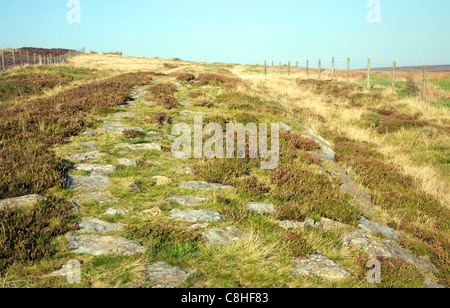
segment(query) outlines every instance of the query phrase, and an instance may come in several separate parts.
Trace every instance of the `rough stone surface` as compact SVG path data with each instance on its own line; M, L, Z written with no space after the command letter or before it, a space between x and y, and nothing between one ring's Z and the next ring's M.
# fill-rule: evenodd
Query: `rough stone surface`
M428 280L424 280L424 283L431 289L446 289L446 287L442 285L438 284Z
M324 161L338 162L337 161L337 155L334 150L326 146L322 146L321 149L321 153L313 152L311 153L320 159Z
M147 248L142 246L140 243L128 240L122 237L116 236L83 235L81 236L72 236L68 237L68 244L70 248L74 249L73 253L78 254L86 254L95 256L104 255L116 255L121 256L147 252Z
M156 288L176 288L187 280L191 275L195 273L195 270L185 270L169 266L163 262L159 262L151 266L147 270L147 279L153 283Z
M198 206L208 201L209 199L208 197L204 196L199 197L183 196L178 197L172 196L167 199L170 201L176 202L178 204L184 206Z
M263 213L261 214L268 213L275 213L275 206L271 204L264 204L251 202L251 203L248 204L247 209L250 211L258 213Z
M249 235L234 227L230 226L225 228L217 228L206 231L201 235L207 243L214 245L223 245L235 242L243 239L250 236Z
M145 132L142 128L136 127L129 127L126 125L118 122L104 121L102 125L98 130L106 134L121 134L126 131L129 130L133 130L145 133Z
M120 215L124 216L133 209L120 209L110 208L102 215L109 216L116 215Z
M114 118L119 119L136 118L136 115L132 113L124 112L122 113L116 113L114 116Z
M341 239L344 245L350 248L354 248L363 247L367 246L369 243L369 238L364 233L359 230L355 230L355 231L344 233L341 237Z
M110 179L105 176L95 175L97 176L69 176L66 182L67 188L77 190L89 191L92 190L103 190L109 187L110 183Z
M21 208L29 205L35 202L41 201L43 200L47 200L46 198L40 195L35 194L33 195L29 195L18 197L0 200L0 210L2 210L6 208Z
M87 193L78 195L73 199L80 201L91 201L96 202L100 204L104 204L107 203L112 204L116 203L120 200L119 199L114 197L110 192L94 192L90 193Z
M354 198L355 206L359 209L363 211L368 214L373 214L373 208L372 197L366 192L354 183L354 182L348 175L347 170L340 168L335 169L337 170L327 170L331 175L340 181L341 185L341 190L342 192L351 196Z
M73 169L78 171L82 170L94 175L103 175L113 173L117 171L117 168L113 165L108 165L88 164L78 164L73 167Z
M80 146L85 148L90 149L96 150L98 147L96 142L83 142L79 143L76 143Z
M287 230L291 229L295 229L306 228L307 226L311 227L318 228L318 224L313 220L308 218L306 218L304 222L288 221L277 221L276 223L282 228Z
M226 185L217 184L198 181L191 181L187 182L183 182L180 187L180 188L196 190L195 189L203 190L207 190L232 189L233 187Z
M104 155L98 151L92 151L94 152L82 153L70 155L65 157L66 160L71 161L82 161L99 159L100 157Z
M325 218L321 218L321 220L319 224L319 228L325 230L333 230L337 229L348 228L349 226L342 223L338 222Z
M287 124L283 122L280 122L279 124L281 129L285 131L291 131L291 126L290 126Z
M195 231L207 229L209 226L209 224L207 223L203 223L201 224L195 224L191 226L186 228L186 230L191 231Z
M180 114L180 115L184 116L193 115L202 115L206 113L202 112L196 112L188 110L183 110L185 111L181 111Z
M124 148L129 149L133 151L148 151L153 150L160 151L163 149L162 145L155 143L148 143L144 144L137 144L133 145L127 144L120 144L115 147L118 148Z
M312 138L330 147L332 147L335 145L330 142L326 140L316 132L312 130L309 129L305 131L305 133L304 137L311 138Z
M323 254L317 252L306 259L294 259L295 266L290 272L295 275L310 276L318 276L326 279L335 280L343 279L348 278L352 276L349 272L331 260Z
M137 162L135 160L127 159L118 159L118 164L123 166L130 167L137 167Z
M81 233L100 233L102 234L114 231L118 231L125 226L121 224L113 224L105 222L95 218L84 218L79 225L81 229L76 232Z
M380 241L371 243L364 247L364 251L372 257L382 256L383 257L396 258L400 258L404 260L404 261L413 265L420 269L431 273L437 270L432 263L428 261L420 259L411 253L405 250L399 246L396 242L390 240L388 241Z
M166 185L172 183L172 180L166 177L162 176L153 176L152 178L155 182L157 186Z
M169 218L174 219L180 221L195 223L200 221L211 222L216 222L221 221L225 219L221 214L215 211L207 210L186 210L184 211L175 209L170 212Z
M145 214L149 214L154 217L157 217L162 215L162 212L160 208L159 207L155 207L149 210L144 210L143 213Z
M390 228L370 221L365 218L361 217L363 218L358 219L359 225L359 227L371 233L375 233L378 232L389 238L395 239L396 240L400 240L401 238L400 234L395 230Z

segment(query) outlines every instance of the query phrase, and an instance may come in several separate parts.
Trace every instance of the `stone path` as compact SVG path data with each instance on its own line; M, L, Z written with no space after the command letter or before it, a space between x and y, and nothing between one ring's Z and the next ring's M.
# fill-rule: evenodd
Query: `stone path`
M73 253L78 254L84 254L96 256L105 255L115 255L122 256L147 252L147 248L142 246L143 245L135 241L131 241L119 236L108 236L86 235L80 236L70 236L67 238L69 247L73 249Z
M32 204L39 201L46 200L48 200L46 198L40 195L39 195L33 194L35 195L30 195L13 198L6 199L2 200L0 200L0 210L2 210L8 208L20 208L31 205Z
M289 271L294 275L311 276L320 276L320 277L332 280L343 279L352 277L352 275L346 270L331 260L323 254L317 252L306 259L295 259L294 261L295 267Z
M147 270L147 278L154 284L156 288L176 288L187 280L191 276L197 271L193 270L185 270L169 266L163 262L159 262L151 266Z

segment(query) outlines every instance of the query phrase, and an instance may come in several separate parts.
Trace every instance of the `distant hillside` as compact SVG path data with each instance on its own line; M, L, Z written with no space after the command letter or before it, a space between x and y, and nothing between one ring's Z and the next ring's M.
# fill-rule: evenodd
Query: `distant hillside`
M431 66L427 66L427 71L430 72L450 72L450 65L429 65ZM421 71L423 70L423 66L405 66L401 67L397 67L397 71ZM375 68L371 70L375 71L391 71L393 67L386 67L382 68Z

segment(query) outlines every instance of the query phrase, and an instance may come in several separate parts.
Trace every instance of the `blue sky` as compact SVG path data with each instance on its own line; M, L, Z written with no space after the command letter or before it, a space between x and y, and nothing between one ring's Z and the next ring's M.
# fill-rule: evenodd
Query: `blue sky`
M41 47L85 48L100 52L121 51L128 55L168 58L178 57L187 60L210 62L227 62L251 64L261 63L265 60L278 62L299 61L302 66L308 58L312 67L320 57L326 68L334 56L339 67L345 64L347 57L351 57L353 67L364 67L368 57L372 58L373 66L390 66L395 59L399 65L450 64L450 17L450 0L379 0L381 7L381 23L368 23L366 16L370 10L367 6L368 0L280 0L276 1L232 0L223 1L213 0L81 0L81 24L71 24L67 22L66 16L70 9L66 7L68 0L0 0L0 48Z

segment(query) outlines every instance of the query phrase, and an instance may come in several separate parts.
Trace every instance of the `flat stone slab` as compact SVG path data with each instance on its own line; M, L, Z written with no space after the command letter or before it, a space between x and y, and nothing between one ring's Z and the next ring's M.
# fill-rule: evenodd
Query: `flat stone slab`
M93 176L68 176L66 183L68 189L88 191L93 190L103 190L109 187L110 183L110 179L108 177L99 175Z
M291 131L291 126L290 126L287 124L283 122L280 122L279 124L281 129L285 131Z
M80 236L71 236L67 238L69 247L74 249L73 253L78 254L84 254L96 256L105 255L116 255L121 256L137 254L146 252L148 249L138 242L129 240L119 236L108 236L86 235Z
M151 150L160 151L163 149L162 145L155 143L147 143L143 144L137 144L133 145L127 144L120 144L115 147L117 148L121 148L128 149L134 151L149 151Z
M102 125L99 129L99 131L104 133L107 134L121 134L126 131L131 130L139 131L140 132L145 133L145 132L142 128L136 127L129 127L126 125L118 122L104 121Z
M379 232L380 233L389 238L396 239L394 240L399 240L401 239L401 235L395 230L386 226L381 225L368 220L366 218L362 217L362 218L358 219L359 225L360 228L368 232L373 233Z
M89 164L78 164L73 167L74 170L78 171L82 170L83 171L89 172L90 174L99 175L104 175L116 172L117 171L117 167L113 165L109 165Z
M34 194L30 195L29 195L18 197L0 200L0 210L2 210L8 208L21 208L32 204L33 203L40 201L46 200L48 199L40 195Z
M387 241L381 241L370 243L364 247L364 251L372 257L383 256L381 257L396 258L400 258L406 262L415 266L419 269L432 273L437 270L434 265L430 262L419 258L413 254L400 247L396 242L389 240Z
M206 113L202 112L198 112L187 110L183 110L185 111L181 111L180 114L180 115L184 116L193 115L202 115Z
M304 133L306 134L302 137L310 138L314 139L322 143L328 145L326 146L332 147L335 145L325 139L316 132L310 129L307 129Z
M210 183L199 181L187 181L189 182L184 182L179 186L181 187L179 188L197 190L195 189L202 190L217 190L221 189L225 190L234 188L232 186Z
M233 243L248 237L250 235L234 227L230 226L225 228L217 228L206 231L201 235L208 244L217 245L223 245Z
M195 223L200 221L211 222L217 222L222 221L225 219L223 215L215 211L207 210L184 210L186 211L174 209L170 213L169 219L174 219L180 221Z
M117 231L123 228L125 226L121 224L114 224L105 222L95 218L84 218L79 225L82 228L76 232L79 233L100 233L102 234L110 232Z
M271 213L275 213L275 206L271 204L267 204L257 203L252 202L248 204L247 209L250 211L262 214L268 213L273 214Z
M138 166L137 161L129 159L118 159L118 164L122 166L131 167L136 167Z
M172 196L171 198L170 196L167 200L175 202L180 205L183 206L198 206L208 201L209 199L209 197L203 196L199 197L183 196L177 197Z
M428 280L424 280L424 283L431 289L446 289L446 287L442 285L438 284Z
M78 161L95 160L106 154L103 154L98 151L91 151L93 152L82 153L69 155L65 157L65 160L72 161Z
M294 275L309 276L318 276L326 279L333 280L338 280L348 278L353 276L349 272L336 263L329 259L326 255L317 252L306 259L294 259L295 267L289 271Z
M77 145L78 145L85 148L89 149L93 149L94 150L98 148L97 143L95 142L80 142L82 143L77 143Z
M203 223L201 224L195 224L191 226L186 228L186 230L191 231L197 231L206 229L210 226L209 225L208 223Z
M103 215L107 216L120 215L124 216L129 212L133 210L134 209L121 209L109 208Z
M114 118L119 119L136 118L137 116L135 114L127 112L122 112L124 113L116 113L114 116Z
M178 268L172 267L168 265L163 262L159 262L151 266L147 270L147 279L154 284L156 288L176 288L187 280L190 276L196 272L195 270L185 270Z
M326 146L322 146L321 148L321 152L320 153L316 152L311 152L311 154L315 155L315 156L324 161L338 162L337 161L337 155L335 151L330 148Z
M75 200L82 201L91 201L96 202L100 204L108 203L111 204L117 203L120 199L114 197L110 192L93 192L91 193L87 193L78 195L74 197Z
M341 236L341 240L346 247L353 248L364 247L368 245L370 242L368 236L359 230L355 230L355 231L345 233Z
M314 220L307 218L306 218L304 222L288 221L276 221L277 224L282 228L287 230L294 229L299 229L309 227L317 228L318 226Z

